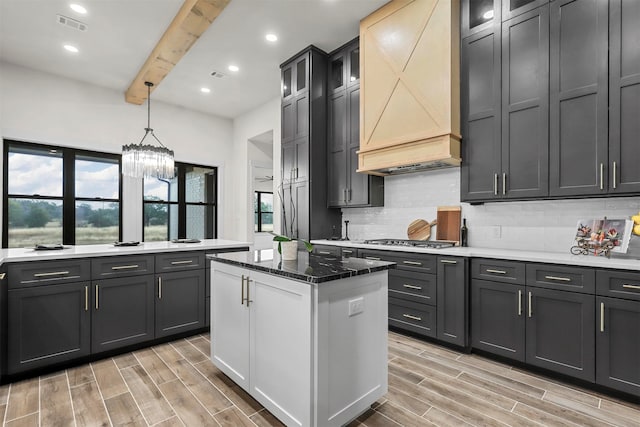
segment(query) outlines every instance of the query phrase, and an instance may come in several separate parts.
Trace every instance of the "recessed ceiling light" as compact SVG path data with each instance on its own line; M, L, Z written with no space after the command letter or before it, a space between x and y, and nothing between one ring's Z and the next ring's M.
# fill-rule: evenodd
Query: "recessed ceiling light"
M73 53L77 53L79 52L78 48L72 45L70 45L66 44L65 46L64 44L64 49L68 51Z
M271 34L266 34L265 39L270 42L274 42L278 40L278 39L277 35L270 33Z
M81 14L85 14L87 13L87 9L82 6L78 4L70 4L70 8L74 11Z
M493 10L489 10L483 14L483 18L486 19L492 19L494 17L494 13Z
M239 71L239 67L235 65L229 65L228 67L229 71L235 72Z
M203 87L199 90L203 93L209 93L211 92L210 88L204 87Z

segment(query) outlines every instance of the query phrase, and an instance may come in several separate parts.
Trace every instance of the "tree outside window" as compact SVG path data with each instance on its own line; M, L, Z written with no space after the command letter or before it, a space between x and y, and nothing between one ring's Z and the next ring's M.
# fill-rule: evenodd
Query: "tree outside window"
M254 231L259 232L273 232L273 193L256 191L254 194Z

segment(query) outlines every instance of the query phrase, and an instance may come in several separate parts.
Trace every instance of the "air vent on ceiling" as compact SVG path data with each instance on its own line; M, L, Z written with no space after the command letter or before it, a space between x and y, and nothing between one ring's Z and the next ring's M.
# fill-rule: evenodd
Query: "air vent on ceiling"
M212 77L221 78L223 78L227 76L223 73L218 71L212 71L211 74Z
M70 28L84 32L88 30L88 28L87 24L81 22L71 18L61 15L57 15L57 22L60 24Z

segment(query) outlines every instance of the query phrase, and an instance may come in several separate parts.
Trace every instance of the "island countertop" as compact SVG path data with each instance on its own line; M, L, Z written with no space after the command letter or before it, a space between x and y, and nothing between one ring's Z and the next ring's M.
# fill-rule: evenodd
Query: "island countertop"
M311 253L304 251L299 251L297 260L283 261L278 252L272 249L244 252L224 253L207 255L210 260L242 267L315 284L394 268L396 263L355 258L345 258Z

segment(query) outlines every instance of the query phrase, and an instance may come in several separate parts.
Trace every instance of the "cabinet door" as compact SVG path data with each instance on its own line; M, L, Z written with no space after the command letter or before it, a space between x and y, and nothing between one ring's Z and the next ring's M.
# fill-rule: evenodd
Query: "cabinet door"
M347 168L346 164L347 160L347 97L345 89L335 93L329 97L328 110L328 172L327 176L328 186L327 191L328 207L340 207L345 205L347 200Z
M472 0L461 0L461 31L462 37L467 37L490 28L495 25L495 22L500 22L501 8L501 0L486 0L482 1Z
M521 286L480 280L471 280L471 307L472 319L471 344L474 349L479 349L508 358L524 362L525 358L525 319L524 306L525 287Z
M595 321L594 305L595 297L591 295L537 288L527 287L527 292L526 349L526 363L544 368L591 382L595 382L595 338L593 328Z
M294 87L293 88L294 80L294 68L293 63L291 63L281 68L281 96L283 100L291 97L293 93Z
M205 322L205 269L198 270L174 272L157 275L157 283L155 330L157 338L202 328Z
M344 51L340 51L329 58L328 83L328 88L329 92L334 92L343 90L346 86L346 82L345 78L347 66L346 61L347 61L346 56Z
M466 201L489 200L499 197L498 186L498 178L501 171L500 155L501 139L501 86L500 81L501 65L501 40L498 26L478 33L462 41L461 93L462 133L461 198Z
M296 139L295 142L295 181L307 181L309 178L309 165L310 161L309 152L309 139L306 135L305 137Z
M596 348L597 354L596 383L618 390L640 396L640 339L640 302L611 298L598 297L596 307L599 319L596 335Z
M283 192L284 208L282 222L282 228L287 236L294 238L309 240L309 194L308 181L290 184L283 187Z
M108 279L92 282L94 295L91 302L93 307L91 327L92 333L92 353L96 353L146 341L151 341L154 337L154 275L149 275Z
M211 360L217 367L245 390L249 390L249 311L243 300L244 277L241 270L235 267L214 262L212 266L212 282L211 297L212 301L211 324Z
M608 108L607 71L608 43L608 2L588 0L558 0L551 3L550 58L550 196L601 194L607 192Z
M542 197L548 195L548 139L549 105L548 101L549 63L549 9L548 5L529 12L503 23L502 30L502 161L501 182L498 190L504 197L511 198Z
M297 114L295 108L296 105L293 100L289 100L285 101L283 99L281 107L281 123L282 133L281 138L283 144L294 140L296 132L295 125L296 127L296 120Z
M294 72L294 85L293 94L296 96L309 91L309 85L310 55L306 54L297 59L293 64Z
M551 0L502 0L502 19L507 20L524 13L532 10L549 2Z
M359 36L356 40L352 41L347 50L345 55L347 60L346 79L347 87L349 87L360 84L360 55Z
M91 319L89 303L90 295L89 282L54 285L48 285L8 291L7 339L8 343L7 372L12 374L71 360L90 354L90 323Z
M468 287L466 259L450 257L438 257L437 276L437 338L463 347L468 345Z
M610 42L609 72L610 102L609 129L610 183L609 190L613 192L640 192L640 145L637 138L640 133L640 102L640 42L640 25L640 2L634 1L610 0Z
M282 180L283 184L287 184L291 183L295 181L296 165L296 144L293 142L284 143L284 141L281 146L282 158Z

